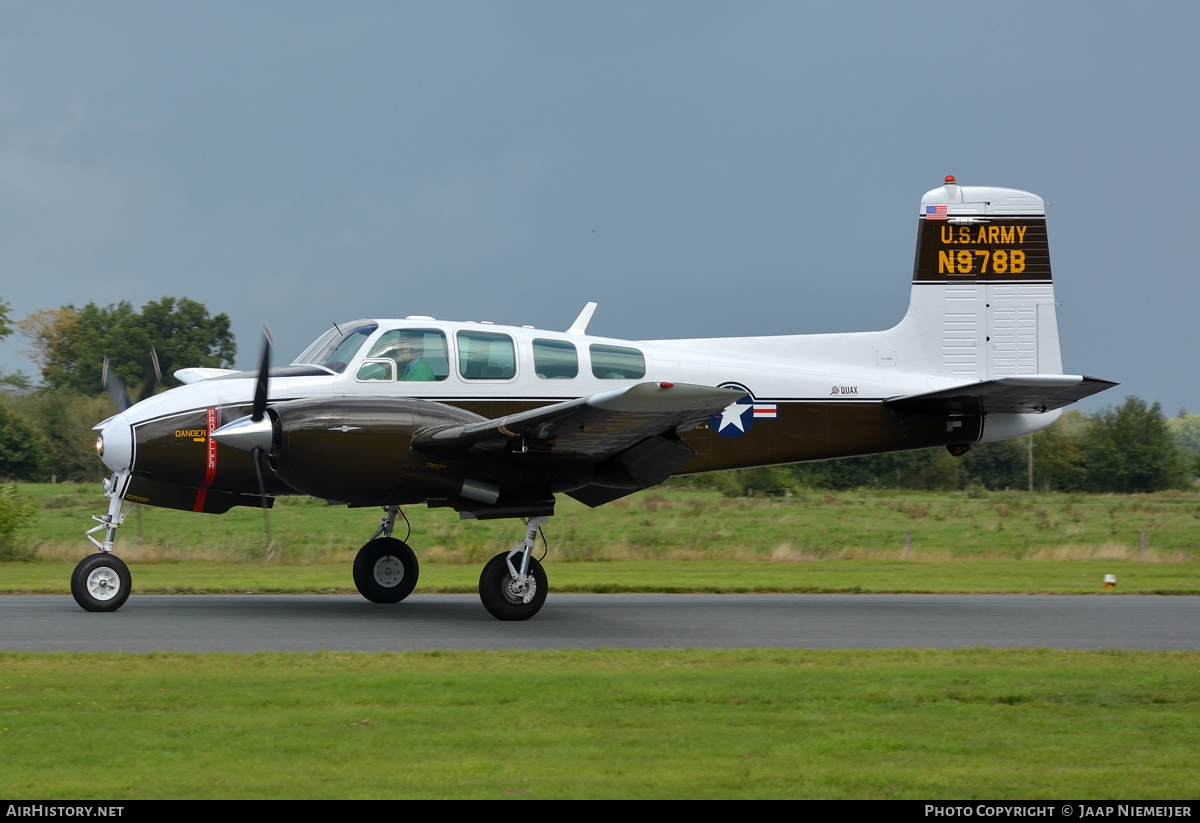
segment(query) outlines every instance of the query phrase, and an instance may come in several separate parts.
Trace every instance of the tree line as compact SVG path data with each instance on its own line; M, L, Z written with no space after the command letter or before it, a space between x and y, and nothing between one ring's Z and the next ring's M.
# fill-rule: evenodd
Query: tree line
M22 373L0 373L0 480L46 481L51 480L98 481L105 471L95 454L93 426L116 411L101 382L104 361L131 391L145 382L154 391L158 381L148 381L152 350L161 368L161 388L179 384L171 372L188 366L231 368L237 349L227 315L211 316L203 304L187 298L163 297L136 310L127 301L104 307L92 303L38 311L13 322L9 306L0 299L0 340L16 332L26 339L40 372L39 382ZM1133 493L1190 487L1200 475L1200 417L1183 410L1174 418L1166 419L1159 405L1132 396L1094 414L1068 410L1054 425L1032 436L1032 483L1035 490ZM790 489L897 488L935 490L1030 488L1030 437L977 445L958 459L941 448L702 475L673 481L685 485L716 488L731 496L752 493L781 494Z
M172 372L185 367L231 368L236 354L236 343L227 314L210 315L205 305L188 298L165 297L145 304L139 311L126 301L103 307L91 302L81 307L71 305L38 311L18 320L10 319L11 306L0 299L0 340L15 333L27 340L30 355L40 371L40 381L20 372L0 372L0 480L45 481L98 481L106 471L95 453L93 425L117 412L102 380L106 359L110 370L136 399L143 386L147 392L179 385Z

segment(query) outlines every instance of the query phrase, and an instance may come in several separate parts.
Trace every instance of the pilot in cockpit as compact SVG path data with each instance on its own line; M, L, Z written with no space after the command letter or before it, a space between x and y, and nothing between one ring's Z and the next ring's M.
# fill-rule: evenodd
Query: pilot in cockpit
M398 379L404 381L434 381L436 378L432 368L423 357L423 346L418 346L417 341L406 336L400 338L392 349L385 355L395 360L398 368Z

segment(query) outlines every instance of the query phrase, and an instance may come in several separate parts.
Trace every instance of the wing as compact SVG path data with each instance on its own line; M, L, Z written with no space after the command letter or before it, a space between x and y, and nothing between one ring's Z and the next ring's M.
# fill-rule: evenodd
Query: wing
M1032 374L997 378L932 392L889 398L883 402L886 406L912 412L936 414L1040 413L1060 408L1114 386L1116 382L1080 375L1044 375Z
M642 383L622 389L564 402L486 421L428 429L414 435L413 448L431 452L480 455L497 448L508 449L514 440L525 439L528 450L566 456L599 459L616 454L650 436L693 427L738 399L730 390L688 384Z
M565 460L584 460L597 464L593 484L567 493L592 507L663 481L696 454L675 433L695 427L740 398L728 389L665 383L645 383L486 421L428 429L415 435L412 444L417 450L486 460L488 456L511 451L515 443L527 451Z

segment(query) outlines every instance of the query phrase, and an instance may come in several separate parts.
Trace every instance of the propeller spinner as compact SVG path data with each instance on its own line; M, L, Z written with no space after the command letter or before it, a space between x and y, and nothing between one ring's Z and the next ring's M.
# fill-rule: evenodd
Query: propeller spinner
M264 338L258 373L256 380L251 414L240 418L222 426L212 433L211 437L219 443L246 451L270 453L273 443L273 424L266 414L268 398L268 383L271 353L273 346L273 339L268 328L264 325Z

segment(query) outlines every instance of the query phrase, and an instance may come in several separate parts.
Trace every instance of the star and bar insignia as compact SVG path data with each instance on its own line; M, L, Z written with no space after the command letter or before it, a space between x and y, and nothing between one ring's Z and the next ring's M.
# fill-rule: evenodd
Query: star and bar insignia
M710 417L709 422L713 430L723 437L730 438L740 437L749 431L755 420L778 418L777 404L757 401L749 390L740 384L726 383L721 386L743 394L742 396L719 413Z

